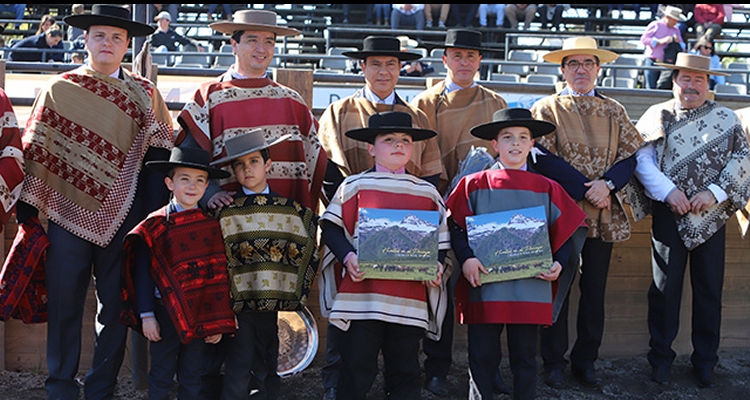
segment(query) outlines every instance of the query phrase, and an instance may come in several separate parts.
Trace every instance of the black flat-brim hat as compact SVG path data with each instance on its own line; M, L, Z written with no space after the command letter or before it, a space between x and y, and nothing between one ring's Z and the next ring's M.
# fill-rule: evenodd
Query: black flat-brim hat
M364 60L368 57L373 56L392 56L397 58L401 61L413 61L422 58L421 54L405 51L401 51L401 41L395 37L369 36L363 40L363 49L360 51L351 51L342 53L344 56L356 59Z
M130 11L126 8L120 6L105 4L94 4L90 13L67 16L62 20L68 25L88 31L91 26L99 25L119 27L125 29L133 37L148 36L154 32L155 28L149 25L132 20Z
M229 138L224 141L224 148L226 156L220 159L213 161L210 165L217 166L225 164L233 160L248 154L265 149L291 138L291 134L283 135L273 140L266 140L264 132L261 128L251 130L249 133L242 134Z
M186 147L173 147L168 161L150 161L146 163L147 167L166 173L177 167L193 168L203 170L208 172L209 179L221 179L229 177L231 174L227 171L216 168L210 167L210 156L208 152L200 148Z
M410 114L404 112L391 111L371 115L368 121L368 127L355 129L347 131L345 135L351 139L374 144L375 140L378 135L390 133L402 133L410 135L413 141L419 141L428 139L438 135L435 131L428 129L414 128L412 125L412 118Z
M507 127L514 127L519 126L528 128L531 132L533 138L541 137L554 131L558 127L554 124L546 121L534 119L530 111L524 108L507 108L496 111L493 115L493 121L488 123L478 125L472 128L470 132L473 136L488 140L495 140L500 130Z
M480 51L484 51L487 49L482 46L482 33L478 31L463 29L451 29L447 31L445 41L443 44L437 44L436 47L443 48L454 48L467 49Z

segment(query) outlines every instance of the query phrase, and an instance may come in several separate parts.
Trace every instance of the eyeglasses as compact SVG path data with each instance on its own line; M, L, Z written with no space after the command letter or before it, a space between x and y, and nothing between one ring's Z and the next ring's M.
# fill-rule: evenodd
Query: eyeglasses
M713 47L711 46L702 45L697 47L700 49L713 50Z
M598 64L596 61L592 60L586 60L582 63L576 60L572 60L565 63L565 67L575 71L576 70L580 67L582 66L585 70L589 71L593 69Z

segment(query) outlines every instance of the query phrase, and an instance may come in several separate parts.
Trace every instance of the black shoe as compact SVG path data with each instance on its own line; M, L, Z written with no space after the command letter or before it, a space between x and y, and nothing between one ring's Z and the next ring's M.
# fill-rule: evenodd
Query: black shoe
M335 386L334 388L330 388L326 389L322 397L322 400L336 400L337 394Z
M573 369L573 375L582 385L586 387L595 388L600 387L601 382L596 376L595 372L593 368L587 368L585 369Z
M666 366L662 367L653 367L650 376L651 380L659 384L664 384L669 382L669 378L670 372L669 367Z
M549 386L555 389L561 389L563 386L563 369L553 369L550 370L546 379L545 378L545 383Z
M440 397L444 397L448 395L449 391L448 389L448 385L445 379L437 377L433 377L428 380L426 385L426 389L432 393Z
M694 373L697 380L700 388L711 388L716 386L716 381L712 369L704 368L694 369Z
M499 370L497 370L493 380L493 394L512 394L512 388L505 384L503 380Z

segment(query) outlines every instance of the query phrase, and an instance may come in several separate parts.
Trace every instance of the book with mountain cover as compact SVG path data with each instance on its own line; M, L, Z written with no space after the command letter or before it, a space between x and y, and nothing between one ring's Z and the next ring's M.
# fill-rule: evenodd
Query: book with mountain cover
M438 268L438 231L440 215L438 211L361 208L357 227L358 243L357 253L360 270L364 271L366 279L433 280L437 278Z
M482 284L493 282L527 278L533 277L550 269L553 263L552 254L546 220L546 212L543 206L509 210L493 213L471 216L466 218L467 230L469 244L475 255L489 273L485 274L480 273L480 280Z

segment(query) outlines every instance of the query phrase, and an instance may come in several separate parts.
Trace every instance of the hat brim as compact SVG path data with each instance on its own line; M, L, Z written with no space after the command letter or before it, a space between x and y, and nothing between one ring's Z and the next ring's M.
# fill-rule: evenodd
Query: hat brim
M412 61L417 60L422 58L421 54L404 51L350 51L348 52L342 52L341 54L347 57L357 59L364 60L368 57L373 56L390 56L395 57L399 59L399 61Z
M519 126L528 128L532 134L532 138L537 138L551 133L556 129L556 125L546 121L531 119L514 119L512 120L491 122L475 126L469 131L473 136L490 141L496 139L499 131L504 128L509 127L514 127Z
M138 37L151 35L155 31L155 27L135 21L104 15L83 14L81 15L73 15L65 17L63 20L68 25L88 31L91 26L101 25L118 27L126 30L133 37Z
M433 48L440 48L445 49L449 48L464 49L480 51L482 52L493 50L487 47L481 47L466 45L447 45L442 42L425 42L425 46L426 45Z
M229 177L232 174L226 171L201 164L186 162L155 161L154 161L150 161L145 164L150 168L164 173L168 173L173 169L178 167L199 169L207 172L209 179L221 179Z
M677 70L684 70L694 72L705 73L709 75L722 76L726 77L731 75L730 74L717 71L701 69L702 68L696 68L684 66L678 66L661 62L657 62L653 65L670 69Z
M289 139L293 135L289 134L281 136L274 140L269 142L265 142L263 145L254 147L243 151L239 153L230 156L226 156L220 159L214 161L209 165L216 166L222 166L227 163L233 160L248 154L268 148L281 142Z
M291 28L287 28L275 25L257 24L239 23L227 21L221 21L209 24L209 27L214 30L231 36L238 31L261 31L274 33L277 36L294 36L301 33L299 30Z
M398 132L410 135L413 141L422 141L434 137L438 134L433 130L416 128L408 128L401 126L382 126L377 128L363 128L353 129L346 132L345 136L354 140L361 141L373 144L378 135Z
M545 61L554 63L561 64L563 59L566 57L574 55L592 55L597 57L600 63L607 63L616 60L619 56L618 54L608 50L602 49L568 49L564 50L560 50L552 51L544 55L543 58Z

